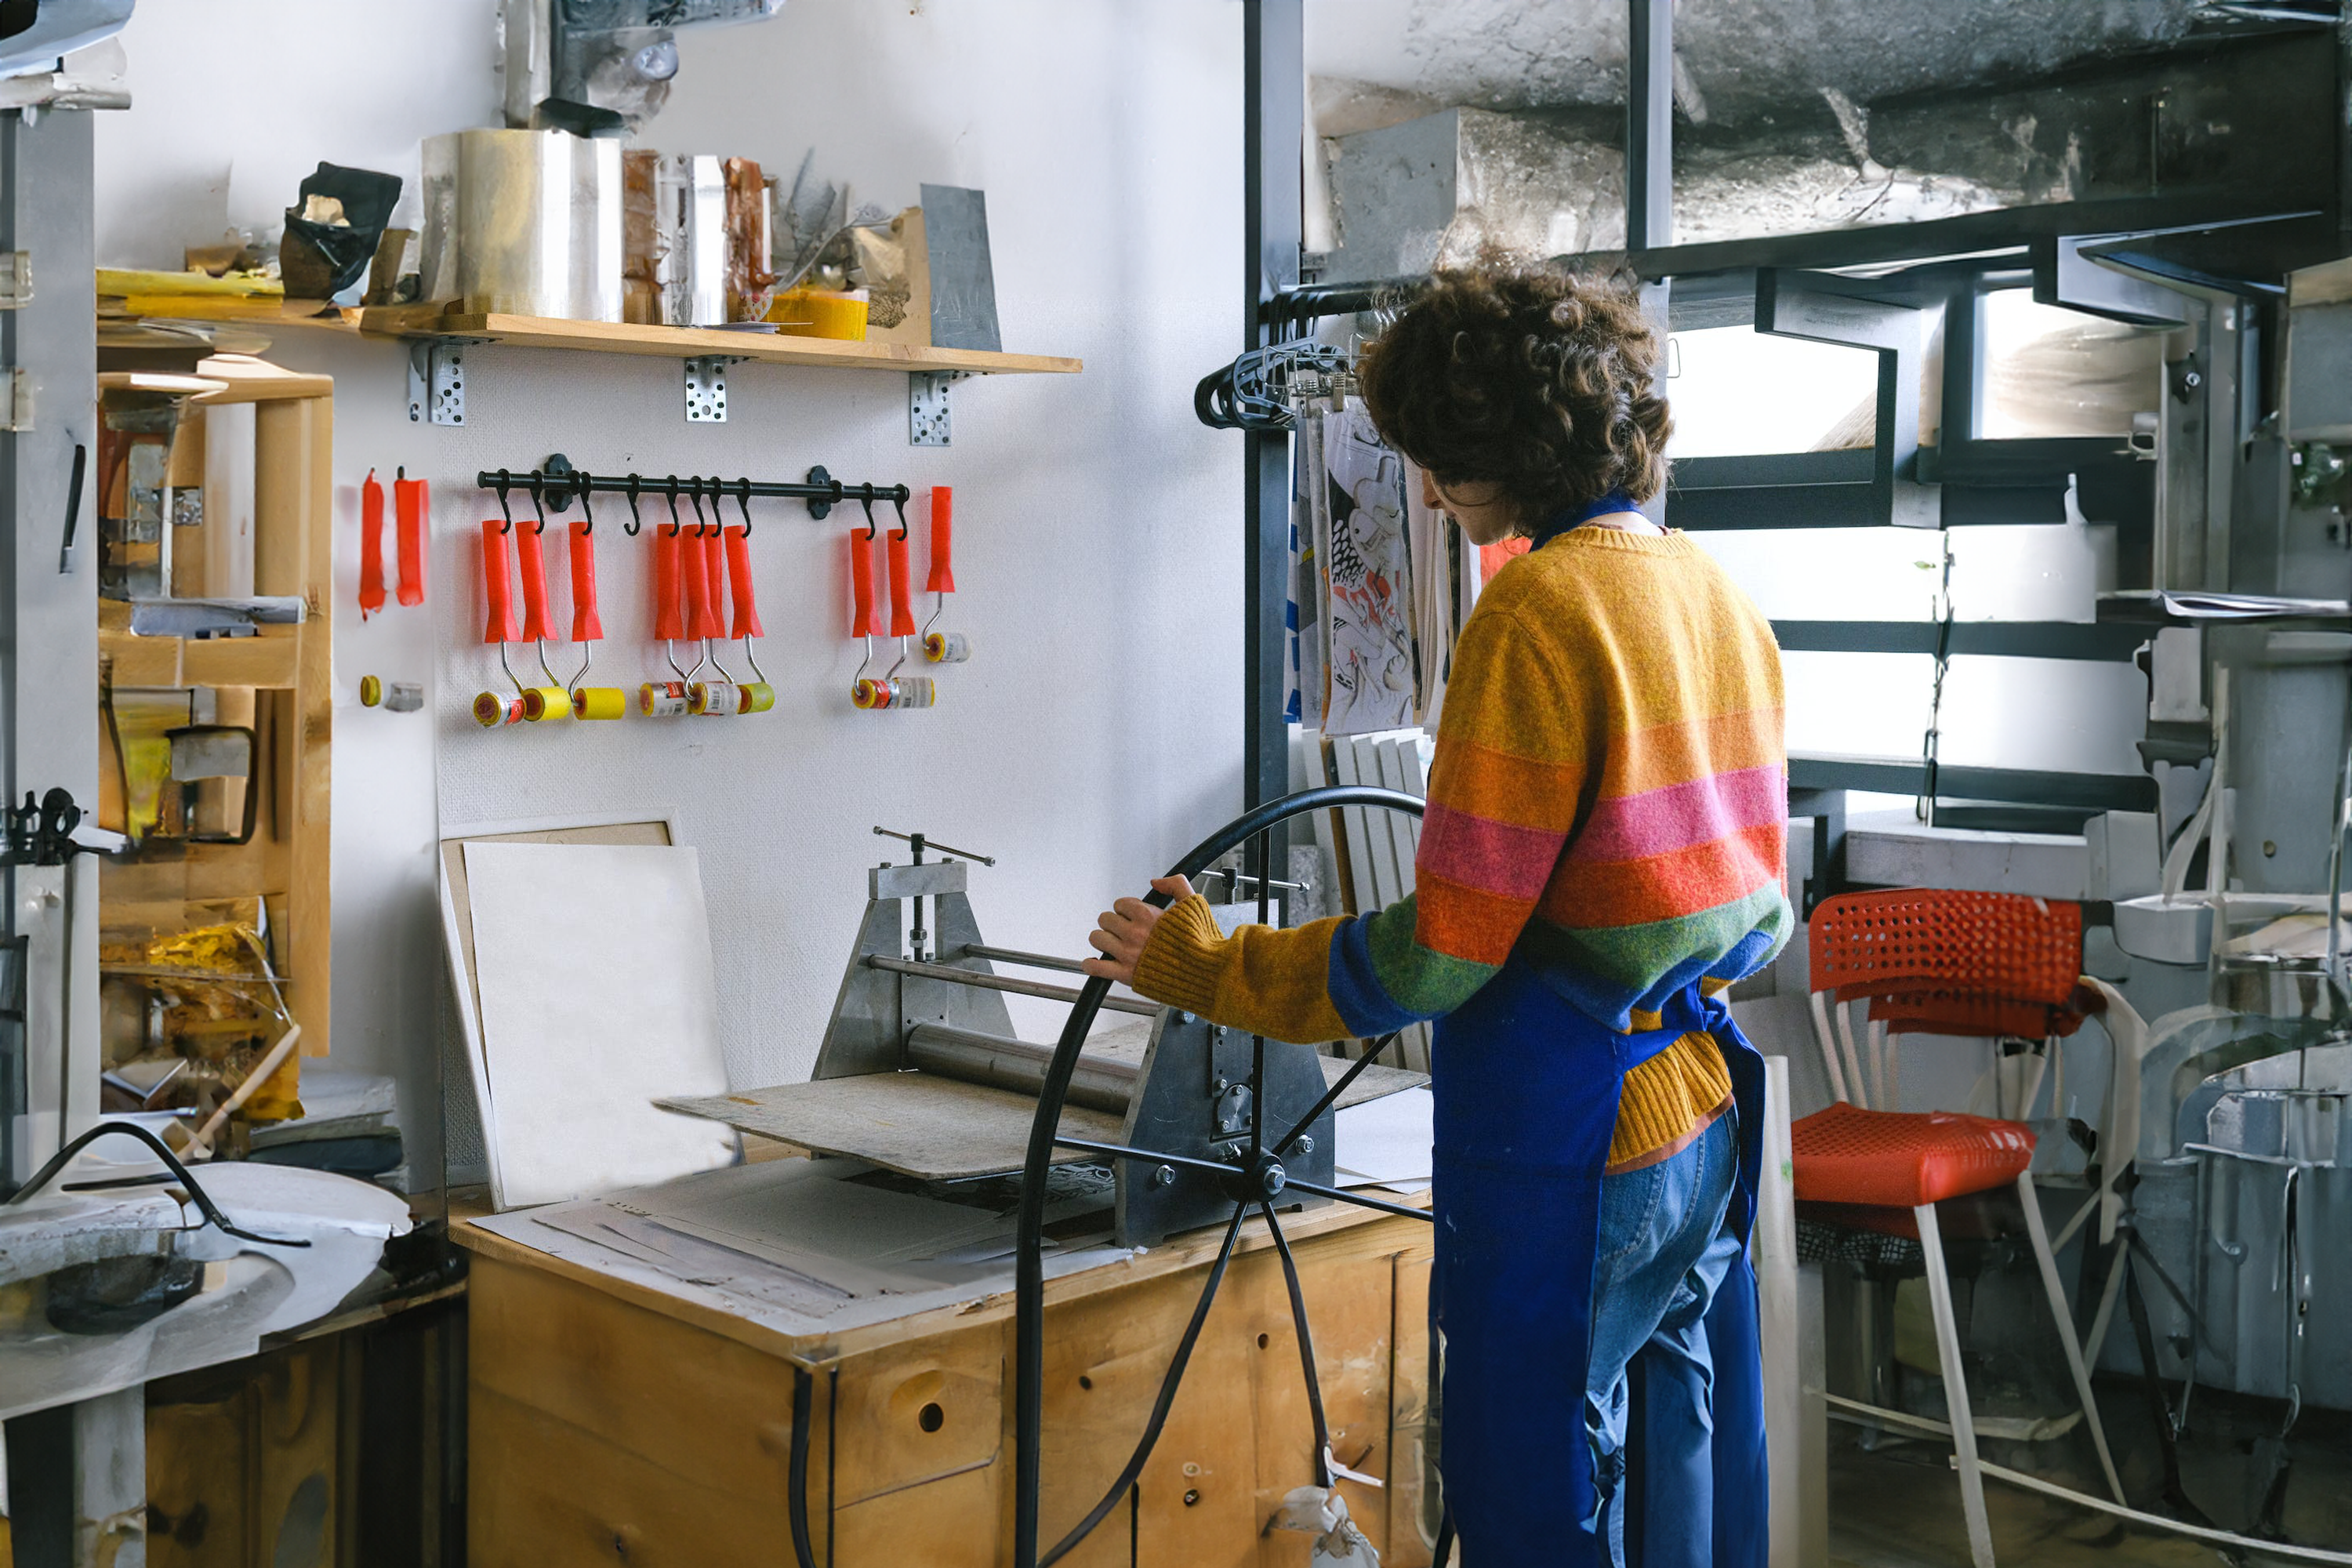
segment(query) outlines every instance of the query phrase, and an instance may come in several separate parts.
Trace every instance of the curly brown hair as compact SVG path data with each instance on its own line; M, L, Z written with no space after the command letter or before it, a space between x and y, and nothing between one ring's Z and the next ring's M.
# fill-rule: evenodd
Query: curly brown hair
M1499 266L1439 272L1360 358L1360 385L1373 420L1387 441L1451 489L1479 482L1495 484L1514 507L1517 530L1529 532L1549 516L1590 504L1614 490L1640 503L1656 494L1664 480L1668 404L1654 392L1659 343L1633 290L1625 284L1544 267Z

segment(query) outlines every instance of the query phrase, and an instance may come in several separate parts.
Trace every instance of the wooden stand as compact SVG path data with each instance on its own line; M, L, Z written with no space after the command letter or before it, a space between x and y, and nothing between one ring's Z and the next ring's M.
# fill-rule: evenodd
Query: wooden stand
M468 1534L474 1563L619 1563L793 1561L787 1504L794 1366L814 1373L808 1510L816 1562L842 1568L993 1568L1009 1563L1013 1501L1012 1298L1010 1285L951 1307L828 1335L788 1336L696 1301L551 1257L468 1223L454 1234L475 1256L470 1279ZM1306 1537L1264 1530L1289 1489L1311 1483L1311 1428L1285 1280L1262 1222L1248 1223L1159 1444L1130 1496L1066 1562L1073 1568L1296 1568L1307 1555ZM1430 1226L1330 1205L1285 1220L1307 1301L1335 1456L1344 1466L1387 1480L1384 1489L1341 1480L1351 1514L1391 1568L1423 1568L1437 1521L1423 1479ZM1072 1528L1115 1479L1135 1445L1221 1237L1207 1230L1047 1285L1043 1520L1049 1543Z

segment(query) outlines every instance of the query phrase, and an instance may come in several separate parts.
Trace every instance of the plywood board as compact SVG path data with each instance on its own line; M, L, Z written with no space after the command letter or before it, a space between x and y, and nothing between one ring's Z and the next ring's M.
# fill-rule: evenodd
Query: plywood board
M735 1141L703 1125L666 1115L651 1102L663 1092L714 1093L726 1088L709 930L695 851L663 847L475 843L466 847L489 1114L485 1128L495 1201L501 1206L567 1200L729 1163Z

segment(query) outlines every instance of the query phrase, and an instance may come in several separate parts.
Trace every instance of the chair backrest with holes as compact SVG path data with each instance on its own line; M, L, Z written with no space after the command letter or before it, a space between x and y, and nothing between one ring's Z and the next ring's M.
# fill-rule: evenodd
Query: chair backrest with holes
M2082 910L2077 903L2021 895L1964 890L1907 889L1834 895L1818 905L1810 922L1811 986L1840 1002L1866 996L1872 1019L1885 1022L1894 1032L2035 1037L2072 1034L2081 1018L2066 1006L2082 970Z

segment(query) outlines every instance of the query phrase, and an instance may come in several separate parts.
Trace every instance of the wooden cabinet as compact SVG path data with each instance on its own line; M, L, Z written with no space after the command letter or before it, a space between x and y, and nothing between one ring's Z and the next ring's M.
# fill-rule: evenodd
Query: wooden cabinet
M994 1568L1010 1562L1013 1438L1011 1293L828 1338L792 1339L466 1226L459 1230L475 1260L470 1279L468 1531L472 1563L658 1566L741 1560L792 1562L788 1507L795 1363L814 1373L808 1514L817 1561L844 1568ZM1311 1481L1311 1429L1286 1289L1263 1226L1252 1222L1223 1286L1159 1444L1131 1495L1066 1562L1073 1568L1296 1568L1307 1556L1303 1536L1262 1533L1287 1490ZM1419 1221L1327 1209L1286 1221L1300 1267L1335 1456L1349 1468L1388 1481L1381 1489L1343 1480L1351 1512L1391 1568L1427 1565L1434 1519L1423 1520L1430 1228ZM1204 1232L1049 1285L1042 1520L1049 1545L1092 1507L1130 1456L1219 1240Z

